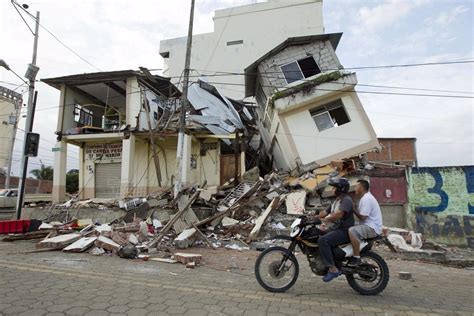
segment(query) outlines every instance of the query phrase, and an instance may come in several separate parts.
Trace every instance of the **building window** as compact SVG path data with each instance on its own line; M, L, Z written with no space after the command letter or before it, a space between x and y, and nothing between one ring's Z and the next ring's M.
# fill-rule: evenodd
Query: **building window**
M74 121L85 126L92 126L93 124L93 112L89 109L85 108L79 104L75 104L74 111Z
M337 100L316 109L309 111L314 120L316 124L319 131L323 131L331 128L340 126L350 122L350 119L347 113L341 100Z
M313 76L322 72L313 57L310 57L306 58L295 61L285 65L281 66L282 71L288 84L306 78Z

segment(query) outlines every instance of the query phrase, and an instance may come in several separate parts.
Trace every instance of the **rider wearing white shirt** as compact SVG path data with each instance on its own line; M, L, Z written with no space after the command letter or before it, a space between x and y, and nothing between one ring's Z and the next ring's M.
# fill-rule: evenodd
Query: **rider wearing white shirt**
M368 181L364 180L359 180L355 190L357 195L361 196L357 210L354 210L355 215L359 218L359 225L351 227L348 232L353 249L353 257L349 264L357 266L360 262L360 244L361 240L376 237L382 233L382 216L379 204L373 195L369 191L370 186Z

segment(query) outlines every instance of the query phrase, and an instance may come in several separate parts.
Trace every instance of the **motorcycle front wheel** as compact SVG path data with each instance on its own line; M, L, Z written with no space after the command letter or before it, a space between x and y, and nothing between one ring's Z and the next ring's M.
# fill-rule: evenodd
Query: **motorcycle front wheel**
M350 286L358 293L364 295L375 295L383 291L387 285L389 280L389 269L384 259L377 254L371 251L367 251L361 254L361 263L358 268L356 273L346 275L346 278Z
M265 290L272 292L284 292L291 288L295 283L299 274L299 266L296 257L285 248L283 247L270 247L261 253L257 259L255 266L255 274L258 282Z

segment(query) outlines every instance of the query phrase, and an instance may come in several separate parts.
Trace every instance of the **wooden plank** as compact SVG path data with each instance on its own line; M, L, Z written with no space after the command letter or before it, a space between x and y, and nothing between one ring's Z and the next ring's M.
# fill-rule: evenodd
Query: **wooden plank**
M56 248L61 249L71 244L82 237L82 235L78 233L72 233L68 234L61 235L54 237L45 239L41 241L37 244L37 248Z
M212 249L216 250L216 248L204 234L204 233L201 232L198 227L195 226L195 224L192 224L192 225L202 240L208 244Z
M255 239L259 233L261 228L263 225L265 221L273 210L279 205L280 197L275 197L264 212L256 221L256 223L254 227L246 240L247 244L248 243Z
M199 195L200 191L196 191L189 200L187 205L181 210L178 211L163 228L158 236L150 243L149 247L151 248L157 245L174 224L188 208L189 208Z

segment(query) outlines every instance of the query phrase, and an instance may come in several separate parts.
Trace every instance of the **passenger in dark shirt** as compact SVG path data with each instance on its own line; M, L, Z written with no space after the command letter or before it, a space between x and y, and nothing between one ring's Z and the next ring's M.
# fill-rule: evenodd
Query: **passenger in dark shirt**
M339 178L335 179L330 179L329 184L334 187L334 192L336 196L336 200L324 211L318 215L322 222L321 228L324 232L325 226L329 231L319 237L318 242L320 254L324 264L328 268L328 272L323 278L323 282L328 282L338 277L341 273L335 265L332 250L333 247L350 242L348 234L348 229L354 225L353 206L353 202L350 196L347 195L350 186L348 180L344 178Z

